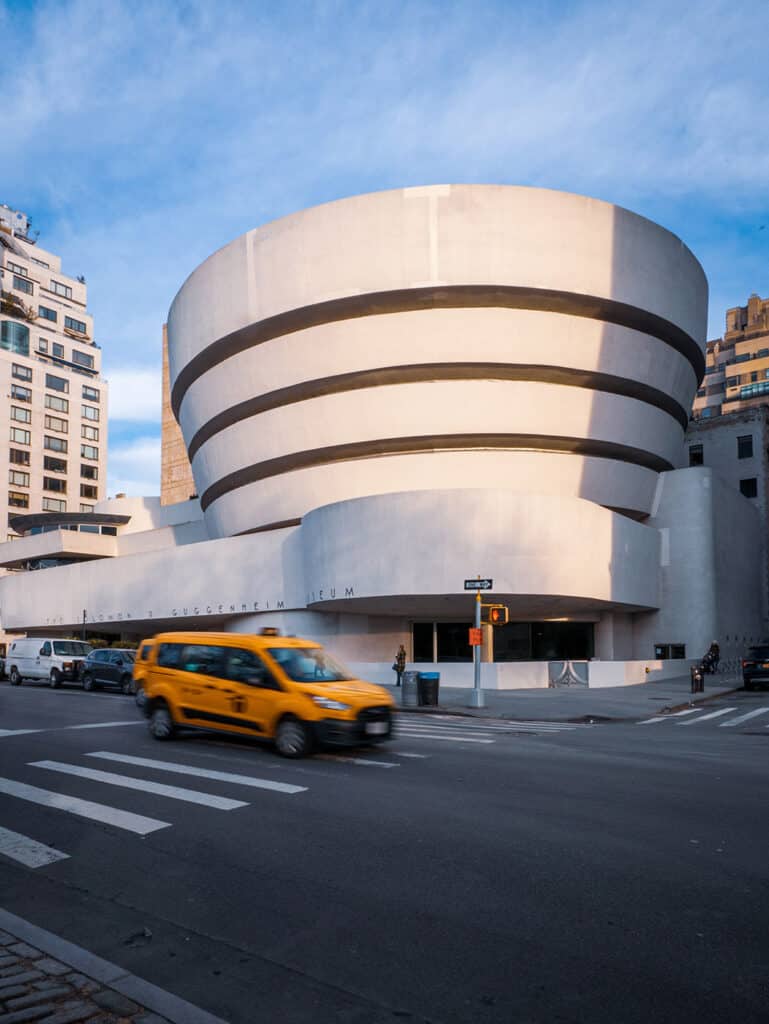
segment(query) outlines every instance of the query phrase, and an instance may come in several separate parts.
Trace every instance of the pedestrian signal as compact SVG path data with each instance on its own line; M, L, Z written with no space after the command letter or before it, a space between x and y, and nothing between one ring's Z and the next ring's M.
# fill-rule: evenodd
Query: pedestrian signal
M493 626L500 626L508 623L508 607L499 605L501 606L493 606L489 609L488 618L488 622Z

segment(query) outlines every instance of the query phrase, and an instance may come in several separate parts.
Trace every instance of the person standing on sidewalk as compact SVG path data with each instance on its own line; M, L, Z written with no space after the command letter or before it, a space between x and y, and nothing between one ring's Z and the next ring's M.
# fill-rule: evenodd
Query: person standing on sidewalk
M396 673L396 686L401 687L402 675L406 667L407 655L404 646L401 644L396 654L394 663L393 664L393 669Z

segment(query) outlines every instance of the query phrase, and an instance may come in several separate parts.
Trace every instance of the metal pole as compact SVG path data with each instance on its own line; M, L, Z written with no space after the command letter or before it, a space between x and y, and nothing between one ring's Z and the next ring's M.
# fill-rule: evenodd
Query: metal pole
M471 694L470 707L485 707L484 698L480 683L481 648L478 644L473 647L474 661L474 687ZM476 594L475 619L475 629L481 629L481 616L482 600L480 590Z
M81 636L82 641L86 641L86 610L84 608L83 613Z

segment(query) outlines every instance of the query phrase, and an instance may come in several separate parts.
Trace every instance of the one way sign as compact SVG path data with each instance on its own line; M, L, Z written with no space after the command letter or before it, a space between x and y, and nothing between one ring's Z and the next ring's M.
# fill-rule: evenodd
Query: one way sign
M464 589L471 591L480 591L491 590L493 586L493 579L472 579L464 581Z

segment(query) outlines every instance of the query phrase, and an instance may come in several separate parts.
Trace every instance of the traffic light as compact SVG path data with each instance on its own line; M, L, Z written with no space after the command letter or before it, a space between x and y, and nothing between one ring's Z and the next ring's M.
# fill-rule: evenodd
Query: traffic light
M488 622L493 626L500 626L508 623L508 609L506 606L498 605L494 605L489 608Z

